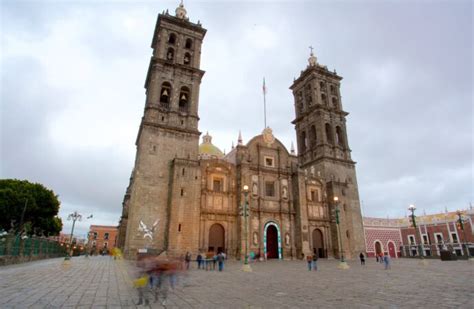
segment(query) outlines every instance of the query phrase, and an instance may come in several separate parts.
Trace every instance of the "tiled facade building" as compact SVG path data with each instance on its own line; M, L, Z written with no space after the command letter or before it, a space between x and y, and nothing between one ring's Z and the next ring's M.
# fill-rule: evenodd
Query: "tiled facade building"
M448 251L460 256L467 256L466 246L470 251L470 255L474 257L474 232L472 226L474 218L474 213L473 208L461 211L462 225L459 222L459 216L458 212L447 212L416 217L416 230L413 226L410 217L398 219L364 218L364 229L367 252L367 256L373 256L378 253L388 253L393 257L405 256L420 256L420 245L422 242L422 254L427 257L431 256L435 257L439 257L442 251Z
M208 133L203 138L203 143L199 146L199 86L204 73L200 67L201 48L206 31L201 24L189 21L182 3L176 10L175 17L165 12L159 14L151 46L153 51L145 83L146 93L145 109L136 142L137 151L135 164L124 199L122 215L119 227L119 246L123 248L126 256L133 258L139 252L167 253L171 255L181 255L188 251L192 253L224 250L229 256L241 258L246 240L249 244L249 251L266 258L297 258L316 252L321 257L338 257L340 251L334 211L334 196L339 197L341 241L346 257L355 257L365 248L356 174L346 131L346 113L342 107L340 89L341 77L318 63L312 52L308 65L290 87L294 95L295 117L293 121L297 133L298 155L293 149L289 151L273 134L268 127L244 144L240 134L236 146L225 156L213 143ZM248 237L244 238L244 221L240 215L240 208L247 201L249 206ZM248 185L249 191L245 193L243 187Z

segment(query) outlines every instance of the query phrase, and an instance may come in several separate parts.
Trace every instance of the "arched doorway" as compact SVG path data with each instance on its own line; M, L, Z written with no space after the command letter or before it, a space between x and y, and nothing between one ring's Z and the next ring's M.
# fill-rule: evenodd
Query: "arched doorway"
M322 232L318 229L314 229L312 234L313 252L314 253L315 253L321 258L326 258L325 253L323 236Z
M395 258L397 257L396 254L395 247L394 243L390 241L387 245L389 254L391 258Z
M267 259L281 259L281 238L279 228L274 222L270 222L265 225L264 234L264 253Z
M217 253L221 252L225 252L225 231L222 225L216 223L211 226L209 232L209 240L208 251Z
M383 251L381 243L378 241L376 241L375 244L375 251L376 255L384 254L383 253Z

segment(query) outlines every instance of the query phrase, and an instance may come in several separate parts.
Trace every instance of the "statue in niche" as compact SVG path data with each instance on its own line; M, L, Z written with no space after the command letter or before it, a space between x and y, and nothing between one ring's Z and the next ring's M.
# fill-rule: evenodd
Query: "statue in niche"
M253 182L252 187L252 194L255 196L259 195L258 194L258 186L256 182Z
M254 245L258 245L258 236L257 232L254 232L253 235L253 243Z
M282 197L283 199L287 199L288 197L288 190L286 186L283 186L282 193Z
M290 244L290 237L288 233L286 233L285 236L285 242L286 246L289 246Z

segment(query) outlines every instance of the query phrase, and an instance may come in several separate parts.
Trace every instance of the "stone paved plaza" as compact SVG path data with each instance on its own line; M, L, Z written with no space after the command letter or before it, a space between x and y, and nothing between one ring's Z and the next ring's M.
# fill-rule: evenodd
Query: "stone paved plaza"
M384 270L382 265L376 263L374 259L369 259L365 268L352 260L350 270L339 270L335 260L318 260L319 272L308 272L305 261L275 261L252 263L253 273L240 272L241 263L231 261L226 264L224 272L196 270L196 264L187 274L179 278L176 288L168 293L166 308L388 308L474 308L474 284L472 279L474 274L474 263L466 261L456 261L442 262L438 260L430 260L428 266L421 266L418 260L406 259L393 260L391 270ZM3 267L0 268L0 308L144 308L144 306L135 306L138 300L137 293L132 286L133 268L125 261L115 261L107 257L76 257L68 264L64 264L62 258ZM153 308L163 308L160 302L154 303L149 304Z

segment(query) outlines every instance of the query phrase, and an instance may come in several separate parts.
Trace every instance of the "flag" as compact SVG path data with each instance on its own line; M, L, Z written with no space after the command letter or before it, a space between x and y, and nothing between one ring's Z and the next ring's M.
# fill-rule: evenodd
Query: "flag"
M263 84L262 91L263 89L263 94L266 94L267 92L266 86L265 83L265 78L263 78Z

